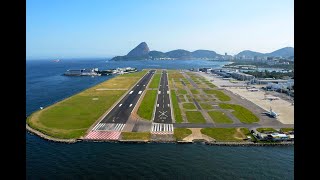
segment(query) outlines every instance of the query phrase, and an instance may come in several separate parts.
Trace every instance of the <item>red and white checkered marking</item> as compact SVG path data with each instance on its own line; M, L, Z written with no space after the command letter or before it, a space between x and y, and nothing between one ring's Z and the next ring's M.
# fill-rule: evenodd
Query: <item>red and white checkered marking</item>
M118 140L120 136L121 132L111 131L90 131L92 132L88 133L84 139L97 140Z
M169 124L157 123L153 123L151 129L151 134L158 134L162 135L167 134L173 134L173 129L174 131L173 124Z
M125 124L109 123L98 123L85 137L84 139L93 140L118 140L120 136L122 130L125 126Z

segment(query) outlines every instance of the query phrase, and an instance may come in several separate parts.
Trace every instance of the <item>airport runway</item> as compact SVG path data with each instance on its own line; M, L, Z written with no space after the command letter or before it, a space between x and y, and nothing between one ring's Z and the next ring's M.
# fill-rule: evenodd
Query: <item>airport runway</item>
M131 90L118 104L114 107L100 123L100 124L105 123L116 123L125 124L127 121L131 113L142 93L144 91L148 84L155 71L156 70L150 70Z
M156 106L156 110L154 120L153 122L156 123L168 123L166 124L172 123L171 110L169 91L167 75L167 72L164 70L162 73L160 84L158 92L158 98Z

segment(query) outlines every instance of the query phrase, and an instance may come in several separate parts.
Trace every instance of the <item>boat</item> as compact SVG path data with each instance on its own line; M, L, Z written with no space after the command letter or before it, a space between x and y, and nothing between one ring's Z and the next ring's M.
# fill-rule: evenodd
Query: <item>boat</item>
M55 59L57 60L53 60L53 62L60 62L60 59Z

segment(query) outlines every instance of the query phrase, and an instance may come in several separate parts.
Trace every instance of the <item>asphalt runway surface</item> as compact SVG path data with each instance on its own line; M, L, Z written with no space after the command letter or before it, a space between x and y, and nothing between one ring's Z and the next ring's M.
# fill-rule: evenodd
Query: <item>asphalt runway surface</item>
M158 93L158 97L156 106L156 110L153 123L172 123L171 110L169 91L167 75L167 73L164 69L162 72Z
M151 78L155 72L155 70L150 70L130 91L103 119L100 123L121 123L125 124L127 121L132 111L139 99L141 95L146 88Z

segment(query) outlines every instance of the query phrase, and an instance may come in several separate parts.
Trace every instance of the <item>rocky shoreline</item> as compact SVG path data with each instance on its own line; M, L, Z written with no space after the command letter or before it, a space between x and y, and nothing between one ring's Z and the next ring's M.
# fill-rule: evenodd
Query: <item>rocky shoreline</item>
M39 131L32 128L27 124L26 125L26 130L30 133L38 136L46 140L55 142L66 143L74 143L82 140L79 139L62 139L51 137L47 135L46 135Z

